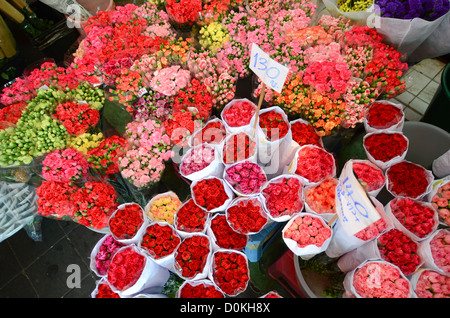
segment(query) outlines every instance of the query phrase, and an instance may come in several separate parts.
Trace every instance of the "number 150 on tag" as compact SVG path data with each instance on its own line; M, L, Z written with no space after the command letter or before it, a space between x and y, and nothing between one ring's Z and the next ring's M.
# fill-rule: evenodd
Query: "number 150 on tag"
M269 55L260 49L257 45L253 43L251 49L250 65L249 66L250 68L265 84L279 93L281 93L285 81L289 70L288 68L271 59Z

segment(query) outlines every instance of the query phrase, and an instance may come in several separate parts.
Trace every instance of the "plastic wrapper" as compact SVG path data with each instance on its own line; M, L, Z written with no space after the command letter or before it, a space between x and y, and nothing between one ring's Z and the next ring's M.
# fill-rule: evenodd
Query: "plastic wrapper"
M309 260L316 255L325 251L332 240L333 230L328 225L322 217L309 213L302 213L290 219L284 227L282 231L282 235L284 242L293 253L305 260ZM317 244L313 243L309 243L309 237L314 237L314 239Z
M365 183L364 187L367 192L369 196L376 197L386 184L386 179L383 171L369 160L361 159L352 159L346 162L352 161L353 165L353 170L355 171L354 165L355 164L367 165L369 169L375 169L373 171L374 173L379 172L376 174L381 178L374 179L369 180L370 176L362 176L359 180L360 183ZM358 179L358 175L355 172L355 175ZM366 180L363 179L366 178ZM345 170L345 165L344 168ZM363 173L365 172L360 172Z

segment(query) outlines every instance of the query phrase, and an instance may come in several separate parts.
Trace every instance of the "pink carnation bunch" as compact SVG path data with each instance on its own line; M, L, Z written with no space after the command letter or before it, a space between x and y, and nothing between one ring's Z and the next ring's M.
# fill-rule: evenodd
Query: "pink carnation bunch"
M177 94L180 90L184 88L190 83L191 77L190 72L181 68L180 65L173 65L154 72L153 77L149 84L150 88L167 96L173 96Z
M215 153L216 150L212 147L208 145L204 144L199 146L191 149L182 159L180 166L180 170L183 175L188 175L202 170L209 166L216 158Z
M415 290L416 295L420 298L450 298L450 276L444 275L436 271L426 269L422 271L416 283Z
M435 265L443 271L448 274L450 273L450 230L446 229L442 229L437 231L437 232L431 240L430 245L431 252Z
M332 233L330 228L326 225L322 219L318 217L314 217L306 214L307 215L299 215L293 220L291 224L284 232L284 238L292 239L297 242L297 247L303 248L309 245L315 245L321 247L328 238L330 238Z
M249 161L245 161L236 164L226 169L225 176L225 180L237 191L245 195L254 194L259 193L262 186L267 180L267 178L264 172L261 167L257 164Z
M71 183L88 177L89 164L85 157L77 150L73 148L68 148L63 150L55 150L49 153L45 158L43 162L42 175L45 180L49 181L53 181L67 183Z

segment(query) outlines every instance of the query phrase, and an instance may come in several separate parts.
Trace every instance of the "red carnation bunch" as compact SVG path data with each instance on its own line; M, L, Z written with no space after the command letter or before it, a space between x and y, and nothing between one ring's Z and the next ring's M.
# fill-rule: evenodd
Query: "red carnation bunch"
M298 178L292 177L284 177L269 181L268 185L261 191L265 199L265 206L271 216L275 218L286 215L292 215L295 213L300 212L303 208L304 203L302 193L303 189L303 185Z
M388 185L388 190L395 196L410 197L408 198L416 199L425 194L431 181L427 175L426 170L421 166L407 161L403 161L393 165L387 170L386 174Z
M224 214L218 214L212 219L210 228L215 238L215 242L218 247L224 249L243 250L247 244L248 236L235 231L229 224Z
M225 140L223 148L223 162L226 164L231 164L248 159L254 155L256 151L256 142L250 138L248 134L241 132L230 136Z
M17 123L20 118L22 117L22 113L25 108L27 107L27 103L24 101L20 101L22 102L17 102L13 104L11 104L1 109L0 110L0 130L4 129L13 125Z
M37 203L38 205L38 214L47 217L52 217L59 219L66 217L72 219L76 211L76 206L71 199L73 193L77 192L77 187L71 186L67 183L63 183L54 181L43 181L41 185L37 188L36 193L38 197Z
M233 251L216 251L213 256L212 276L215 283L224 293L231 296L235 296L244 291L247 287L248 282L250 278L248 264L246 256L241 253Z
M429 234L434 231L437 224L435 218L436 211L422 202L408 198L395 198L389 204L392 213L401 224L409 231L420 238L424 238Z
M193 78L187 87L182 88L174 99L174 103L173 108L174 112L176 111L187 110L191 107L195 107L198 111L198 117L206 121L210 116L213 103L211 94L209 94L206 85L195 78Z
M364 139L364 146L367 152L375 159L383 162L387 162L392 159L403 155L407 151L408 147L408 140L403 134L399 132L400 133L374 133L366 135Z
M259 115L259 125L265 134L268 140L272 141L280 139L284 137L287 133L289 129L288 123L284 120L282 115L275 111L268 111Z
M204 208L208 211L218 208L224 205L229 198L228 194L226 192L225 187L222 180L218 178L213 177L211 178L203 179L198 181L193 185L192 190L194 199L196 204Z
M109 137L103 141L96 147L89 150L87 154L87 159L89 163L91 168L102 175L111 175L119 172L118 162L119 158L125 154L128 145L127 140L119 136L116 135Z
M242 234L257 233L265 226L268 220L263 209L261 204L257 198L238 198L231 205L227 210L226 213L227 220L232 228L236 231Z
M193 134L196 129L199 128L200 122L198 114L190 111L181 110L172 113L169 117L163 124L167 134L170 137L172 144L182 147L188 146L188 141L189 137Z
M301 146L310 144L315 145L320 147L322 146L321 141L321 137L317 133L312 125L306 122L296 121L292 123L291 122L292 139Z
M67 130L70 135L80 135L87 132L90 127L94 127L98 123L100 116L98 111L91 108L85 103L80 104L72 102L66 102L57 106L55 116L64 126Z
M204 270L208 257L211 251L209 238L205 235L199 234L195 234L185 238L180 244L177 249L175 253L175 269L179 271L181 275L186 278L193 278Z
M257 109L255 105L249 101L245 100L238 100L236 101L232 101L232 104L224 109L222 115L222 119L226 122L228 126L233 127L241 127L249 124L252 118L255 114Z
M146 260L144 255L140 254L135 248L131 246L127 246L119 250L114 256L112 260L108 269L107 278L112 287L120 291L124 291L135 284L139 278L144 268Z
M193 282L186 281L181 287L180 291L179 298L196 298L194 299L203 298L225 298L224 294L214 286L212 282L204 280L205 281L191 281Z
M107 226L110 217L116 209L118 205L118 199L114 187L108 183L96 181L87 182L73 194L71 198L76 207L76 211L74 214L75 220L79 223L94 229L102 229Z
M206 222L208 218L208 212L196 204L193 199L189 199L188 201L179 208L175 215L175 219L174 223L177 230L187 232L201 232L205 230Z
M120 298L119 294L113 291L110 286L106 283L100 283L97 287L97 293L95 296L95 298Z
M166 224L153 223L148 226L144 234L140 243L141 248L148 252L153 259L159 259L168 255L171 255L182 241L178 235L170 225Z
M367 163L363 162L354 162L353 165L353 170L355 173L357 178L365 184L365 189L369 192L377 190L381 188L385 183L385 178L382 170L376 167L374 167Z
M134 237L144 222L143 210L137 203L133 203L131 204L126 204L121 207L119 207L109 220L109 226L112 234L119 240L130 239Z
M203 143L213 144L217 144L224 140L226 136L226 130L223 124L219 119L215 121L211 121L206 124L201 130L194 135L193 140L193 146L199 145Z
M391 127L399 123L403 116L402 111L400 108L388 103L375 102L367 111L365 115L366 117L367 123L370 127L378 129L386 129Z
M418 244L412 240L400 230L396 229L391 229L378 237L377 243L380 254L383 259L399 267L402 272L406 275L410 275L415 272L417 268L421 265L422 261L420 257L417 253L418 248Z
M199 14L202 9L202 0L166 0L166 5L165 7L170 19L180 25L192 25L197 22L200 16Z
M333 176L335 172L335 164L334 160L333 155L324 149L320 147L309 145L305 145L300 148L298 152L296 174L301 176L306 179L311 183L315 183L319 182L325 178Z

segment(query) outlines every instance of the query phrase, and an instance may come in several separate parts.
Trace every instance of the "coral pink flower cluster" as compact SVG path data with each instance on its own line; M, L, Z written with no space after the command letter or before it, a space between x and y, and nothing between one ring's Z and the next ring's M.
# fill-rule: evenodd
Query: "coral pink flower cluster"
M239 127L244 126L249 124L252 118L256 112L256 108L254 104L248 101L242 100L244 101L237 101L224 110L222 114L222 119L231 127Z
M444 224L450 225L450 182L443 183L445 184L439 186L435 194L432 196L431 200L432 206L438 211L439 217L446 223Z
M416 295L420 298L450 298L450 276L444 275L438 272L431 270L425 270L420 273L420 275L416 283L415 290Z
M410 282L402 276L400 272L395 266L385 262L378 262L369 262L356 270L353 277L353 285L358 295L364 298L410 298Z
M314 245L320 247L324 244L326 240L330 238L332 233L330 228L324 223L322 219L318 217L314 217L306 214L297 216L292 222L290 226L285 230L283 234L284 238L291 239L297 242L297 247L303 248L309 245Z
M215 159L215 151L216 151L213 147L203 144L199 146L191 149L182 159L180 166L180 170L182 174L186 176L191 174L202 170L209 166Z
M314 212L319 214L334 213L336 212L335 205L336 187L338 183L338 180L334 178L327 178L318 184L314 186L308 187L305 191L305 200L308 205Z
M328 177L332 177L335 173L335 164L334 160L333 155L324 149L316 146L309 145L305 145L299 149L298 154L297 163L297 167L295 173L303 177L312 183L316 183L321 181Z

